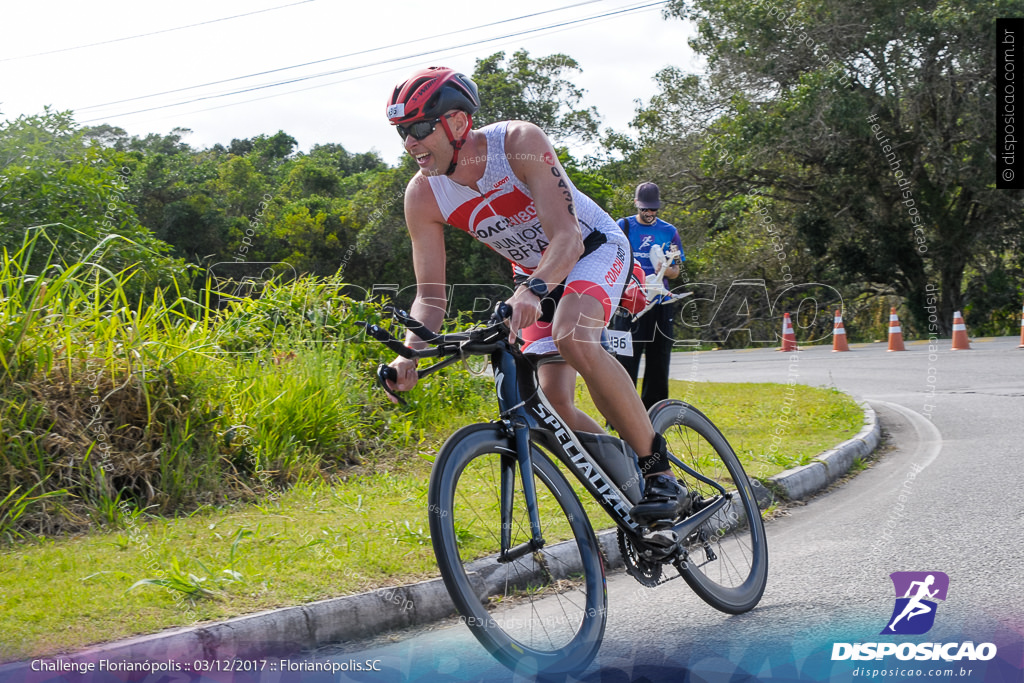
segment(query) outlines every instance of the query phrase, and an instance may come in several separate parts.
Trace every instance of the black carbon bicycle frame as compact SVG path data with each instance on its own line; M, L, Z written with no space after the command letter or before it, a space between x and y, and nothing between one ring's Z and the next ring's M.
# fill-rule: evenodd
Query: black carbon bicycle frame
M501 514L502 518L500 562L509 562L543 547L544 541L540 526L535 482L533 474L531 442L536 442L558 458L575 476L615 523L635 543L640 541L640 526L630 515L631 504L617 485L595 460L548 402L538 384L534 362L524 356L513 355L506 342L499 342L490 356L502 423L505 427L513 454L502 460L501 485ZM517 463L519 467L532 535L532 540L510 549L513 513L514 470ZM725 495L674 527L681 539L702 524L726 504L729 497L721 486L695 472L673 456L671 461L691 475L713 486Z

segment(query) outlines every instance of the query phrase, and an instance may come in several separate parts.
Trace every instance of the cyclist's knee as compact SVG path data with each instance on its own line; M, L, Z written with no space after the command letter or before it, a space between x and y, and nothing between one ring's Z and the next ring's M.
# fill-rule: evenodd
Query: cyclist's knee
M592 361L595 354L607 353L601 344L599 335L591 339L588 334L577 335L569 334L555 341L558 351L569 364L578 369L578 363Z
M600 342L600 337L606 322L603 309L599 301L590 295L573 294L564 296L552 322L552 335L556 342Z

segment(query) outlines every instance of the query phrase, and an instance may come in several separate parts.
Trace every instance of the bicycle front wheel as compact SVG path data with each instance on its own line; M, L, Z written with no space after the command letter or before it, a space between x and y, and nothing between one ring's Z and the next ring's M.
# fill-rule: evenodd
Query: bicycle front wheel
M456 432L446 443L434 464L428 493L431 537L441 574L452 600L477 639L503 664L524 675L566 673L583 670L597 653L605 628L607 599L604 570L597 539L575 493L557 467L534 447L532 458L544 548L507 562L498 562L503 522L501 512L502 471L514 473L505 491L512 491L511 514L505 521L511 548L529 542L532 536L518 467L510 468L516 457L506 437L493 425L475 425Z
M751 610L759 601L766 586L768 561L767 543L762 519L751 484L737 456L725 438L709 419L693 406L677 400L665 400L651 407L650 415L655 431L663 435L676 461L672 465L673 474L707 503L723 495L717 488L685 472L678 466L679 462L722 487L728 497L726 504L683 540L688 559L678 566L683 577L694 591L710 605L726 613L737 614Z

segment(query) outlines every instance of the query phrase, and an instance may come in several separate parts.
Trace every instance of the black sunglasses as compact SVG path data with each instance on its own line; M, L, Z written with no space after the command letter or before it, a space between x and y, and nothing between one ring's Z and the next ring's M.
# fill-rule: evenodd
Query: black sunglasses
M641 213L656 213L660 210L658 209L642 208L638 211Z
M431 121L418 121L406 126L396 125L397 131L403 141L410 135L417 140L423 140L434 132L438 123L443 119L448 117L442 117Z

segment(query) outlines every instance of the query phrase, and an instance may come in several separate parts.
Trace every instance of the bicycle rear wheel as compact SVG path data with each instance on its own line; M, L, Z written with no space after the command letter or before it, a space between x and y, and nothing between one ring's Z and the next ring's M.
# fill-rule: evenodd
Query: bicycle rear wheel
M710 420L694 407L677 400L665 400L652 407L650 413L654 429L665 437L669 450L677 460L672 466L673 474L685 483L688 489L707 501L721 495L718 489L684 472L678 465L679 461L726 490L729 499L724 506L683 540L688 556L686 562L678 565L683 578L700 597L716 609L735 615L753 609L763 594L767 580L768 554L764 527L751 484L731 446Z
M502 524L500 501L502 467L516 460L507 438L493 425L474 425L459 431L446 442L434 464L428 494L431 536L440 571L449 593L466 624L489 652L509 668L528 675L566 673L584 669L597 653L605 628L607 599L604 570L596 537L574 491L555 465L534 448L533 461L541 527L546 544L542 549L506 563L497 562ZM517 466L510 523L511 547L528 542L532 536Z

